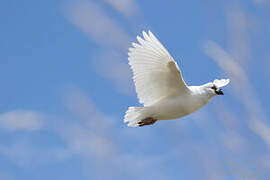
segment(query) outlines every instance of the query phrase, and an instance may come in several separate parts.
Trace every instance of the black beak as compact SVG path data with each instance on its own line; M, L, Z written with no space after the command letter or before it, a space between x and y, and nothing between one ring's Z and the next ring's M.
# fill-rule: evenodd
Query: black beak
M220 89L218 89L214 92L218 95L224 95L223 91Z

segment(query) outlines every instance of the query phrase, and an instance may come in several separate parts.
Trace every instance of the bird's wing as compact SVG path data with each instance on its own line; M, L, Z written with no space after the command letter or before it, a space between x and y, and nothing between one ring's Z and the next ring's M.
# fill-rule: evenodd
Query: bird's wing
M213 83L219 88L227 85L228 83L229 85L230 79L220 79L222 80L217 79L216 80L215 79Z
M133 77L136 88L136 91L140 102L146 106L153 104L163 97L176 93L180 94L188 90L188 88L182 77L180 70L177 64L174 60L169 53L159 41L152 33L150 30L147 35L147 33L143 31L143 38L137 36L137 39L140 44L132 43L133 47L129 49L129 56L128 60L131 67L133 71Z

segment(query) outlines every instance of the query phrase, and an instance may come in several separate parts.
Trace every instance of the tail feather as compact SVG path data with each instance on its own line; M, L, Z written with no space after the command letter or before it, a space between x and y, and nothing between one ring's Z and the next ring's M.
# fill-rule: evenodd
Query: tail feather
M127 111L126 112L124 120L124 122L127 122L128 124L128 126L133 127L139 126L139 124L138 123L143 119L147 117L147 115L145 107L129 107Z

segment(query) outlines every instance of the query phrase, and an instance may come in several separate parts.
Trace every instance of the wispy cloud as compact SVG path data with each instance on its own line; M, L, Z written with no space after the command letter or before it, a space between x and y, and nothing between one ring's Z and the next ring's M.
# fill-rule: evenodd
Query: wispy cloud
M34 167L43 163L55 163L56 161L60 161L65 160L70 157L71 157L71 153L68 149L64 148L47 148L35 147L32 142L29 141L31 140L22 140L22 139L4 146L2 144L0 147L0 155L4 156L4 157L9 159L10 161L19 166L25 168L30 168Z
M215 42L209 41L205 46L205 53L214 60L225 73L227 73L232 80L233 89L235 90L236 97L242 102L246 110L248 122L250 129L263 139L269 149L270 147L270 130L269 126L266 122L266 116L263 108L259 100L256 96L256 94L249 82L247 74L242 67L238 64L234 58L217 44Z
M269 3L269 0L253 0L254 2L255 3L259 5L266 5L264 4Z
M21 130L28 131L34 131L39 130L42 128L44 121L44 115L40 113L32 111L20 110L17 110L13 111L7 112L0 114L0 128L7 131L17 131Z
M130 16L134 14L138 9L136 2L133 0L102 0L105 2L109 4L118 11L126 16Z
M242 65L245 65L250 59L251 53L250 49L248 31L252 23L251 23L253 19L239 6L229 6L229 10L226 11L226 16L228 32L228 37L229 42L228 51L234 58L236 61Z
M127 57L115 51L111 51L107 50L109 51L102 51L93 55L92 58L95 61L92 61L93 68L97 71L100 76L104 77L114 82L114 86L121 92L127 94L135 94L135 89L132 82L132 72L127 62L123 61L128 58Z
M37 145L29 137L10 142L0 145L0 156L4 157L14 164L22 168L32 168L44 164L54 163L58 161L65 161L75 156L83 159L83 164L86 164L85 169L89 173L89 177L110 178L130 178L137 179L143 176L145 179L163 179L166 177L162 172L148 173L150 171L154 172L154 170L159 168L159 164L166 162L173 158L172 155L162 154L140 154L133 152L129 152L129 149L124 147L126 144L119 141L122 137L134 142L141 138L125 132L126 128L116 127L117 122L115 122L102 112L99 109L88 95L80 89L73 87L66 92L64 104L72 115L68 117L54 117L54 121L51 121L50 126L46 126L46 131L51 133L62 142L60 146L44 147ZM140 136L144 136L144 133L140 133Z
M147 172L154 169L159 163L168 160L171 156L143 155L139 155L132 153L127 153L123 145L119 140L123 135L127 136L123 129L114 126L118 123L109 120L107 116L99 110L88 95L78 88L71 88L67 93L65 97L65 104L74 116L74 120L69 122L65 121L62 125L62 122L57 129L58 134L66 143L71 152L79 156L83 156L87 165L92 168L86 170L93 176L96 176L104 178L115 177L113 178L122 177L141 177L143 175L152 179L151 177L158 179L165 179L161 172L154 175L147 175ZM134 137L130 136L128 141L134 141ZM105 170L107 173L103 174Z
M12 174L7 172L1 171L0 172L0 179L7 180L14 180L15 179Z
M111 81L115 84L116 89L123 93L128 94L133 93L132 88L129 82L131 78L131 72L128 66L127 56L126 53L131 41L129 35L126 31L121 28L121 24L116 20L107 15L99 5L91 1L77 1L73 2L66 6L65 11L65 15L70 22L78 28L88 36L90 40L96 42L99 46L100 50L96 53L92 54L91 59L92 64L95 71L100 75L106 78ZM105 0L105 2L109 3L120 11L124 13L130 12L136 6L132 0L125 1L123 4L122 1L117 1Z
M115 48L119 50L123 50L128 48L129 42L129 37L126 32L121 29L119 24L113 19L106 14L96 3L88 1L77 1L67 5L65 9L65 15L70 22L77 27L83 32L92 40L99 44L106 47Z

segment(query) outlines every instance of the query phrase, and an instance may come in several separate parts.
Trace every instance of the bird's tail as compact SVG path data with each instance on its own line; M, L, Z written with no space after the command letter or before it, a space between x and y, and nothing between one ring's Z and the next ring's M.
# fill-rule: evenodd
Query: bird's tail
M128 110L127 110L125 115L124 122L127 122L128 124L128 126L133 127L139 126L139 123L140 121L148 116L148 115L147 111L148 112L146 107L129 107Z

